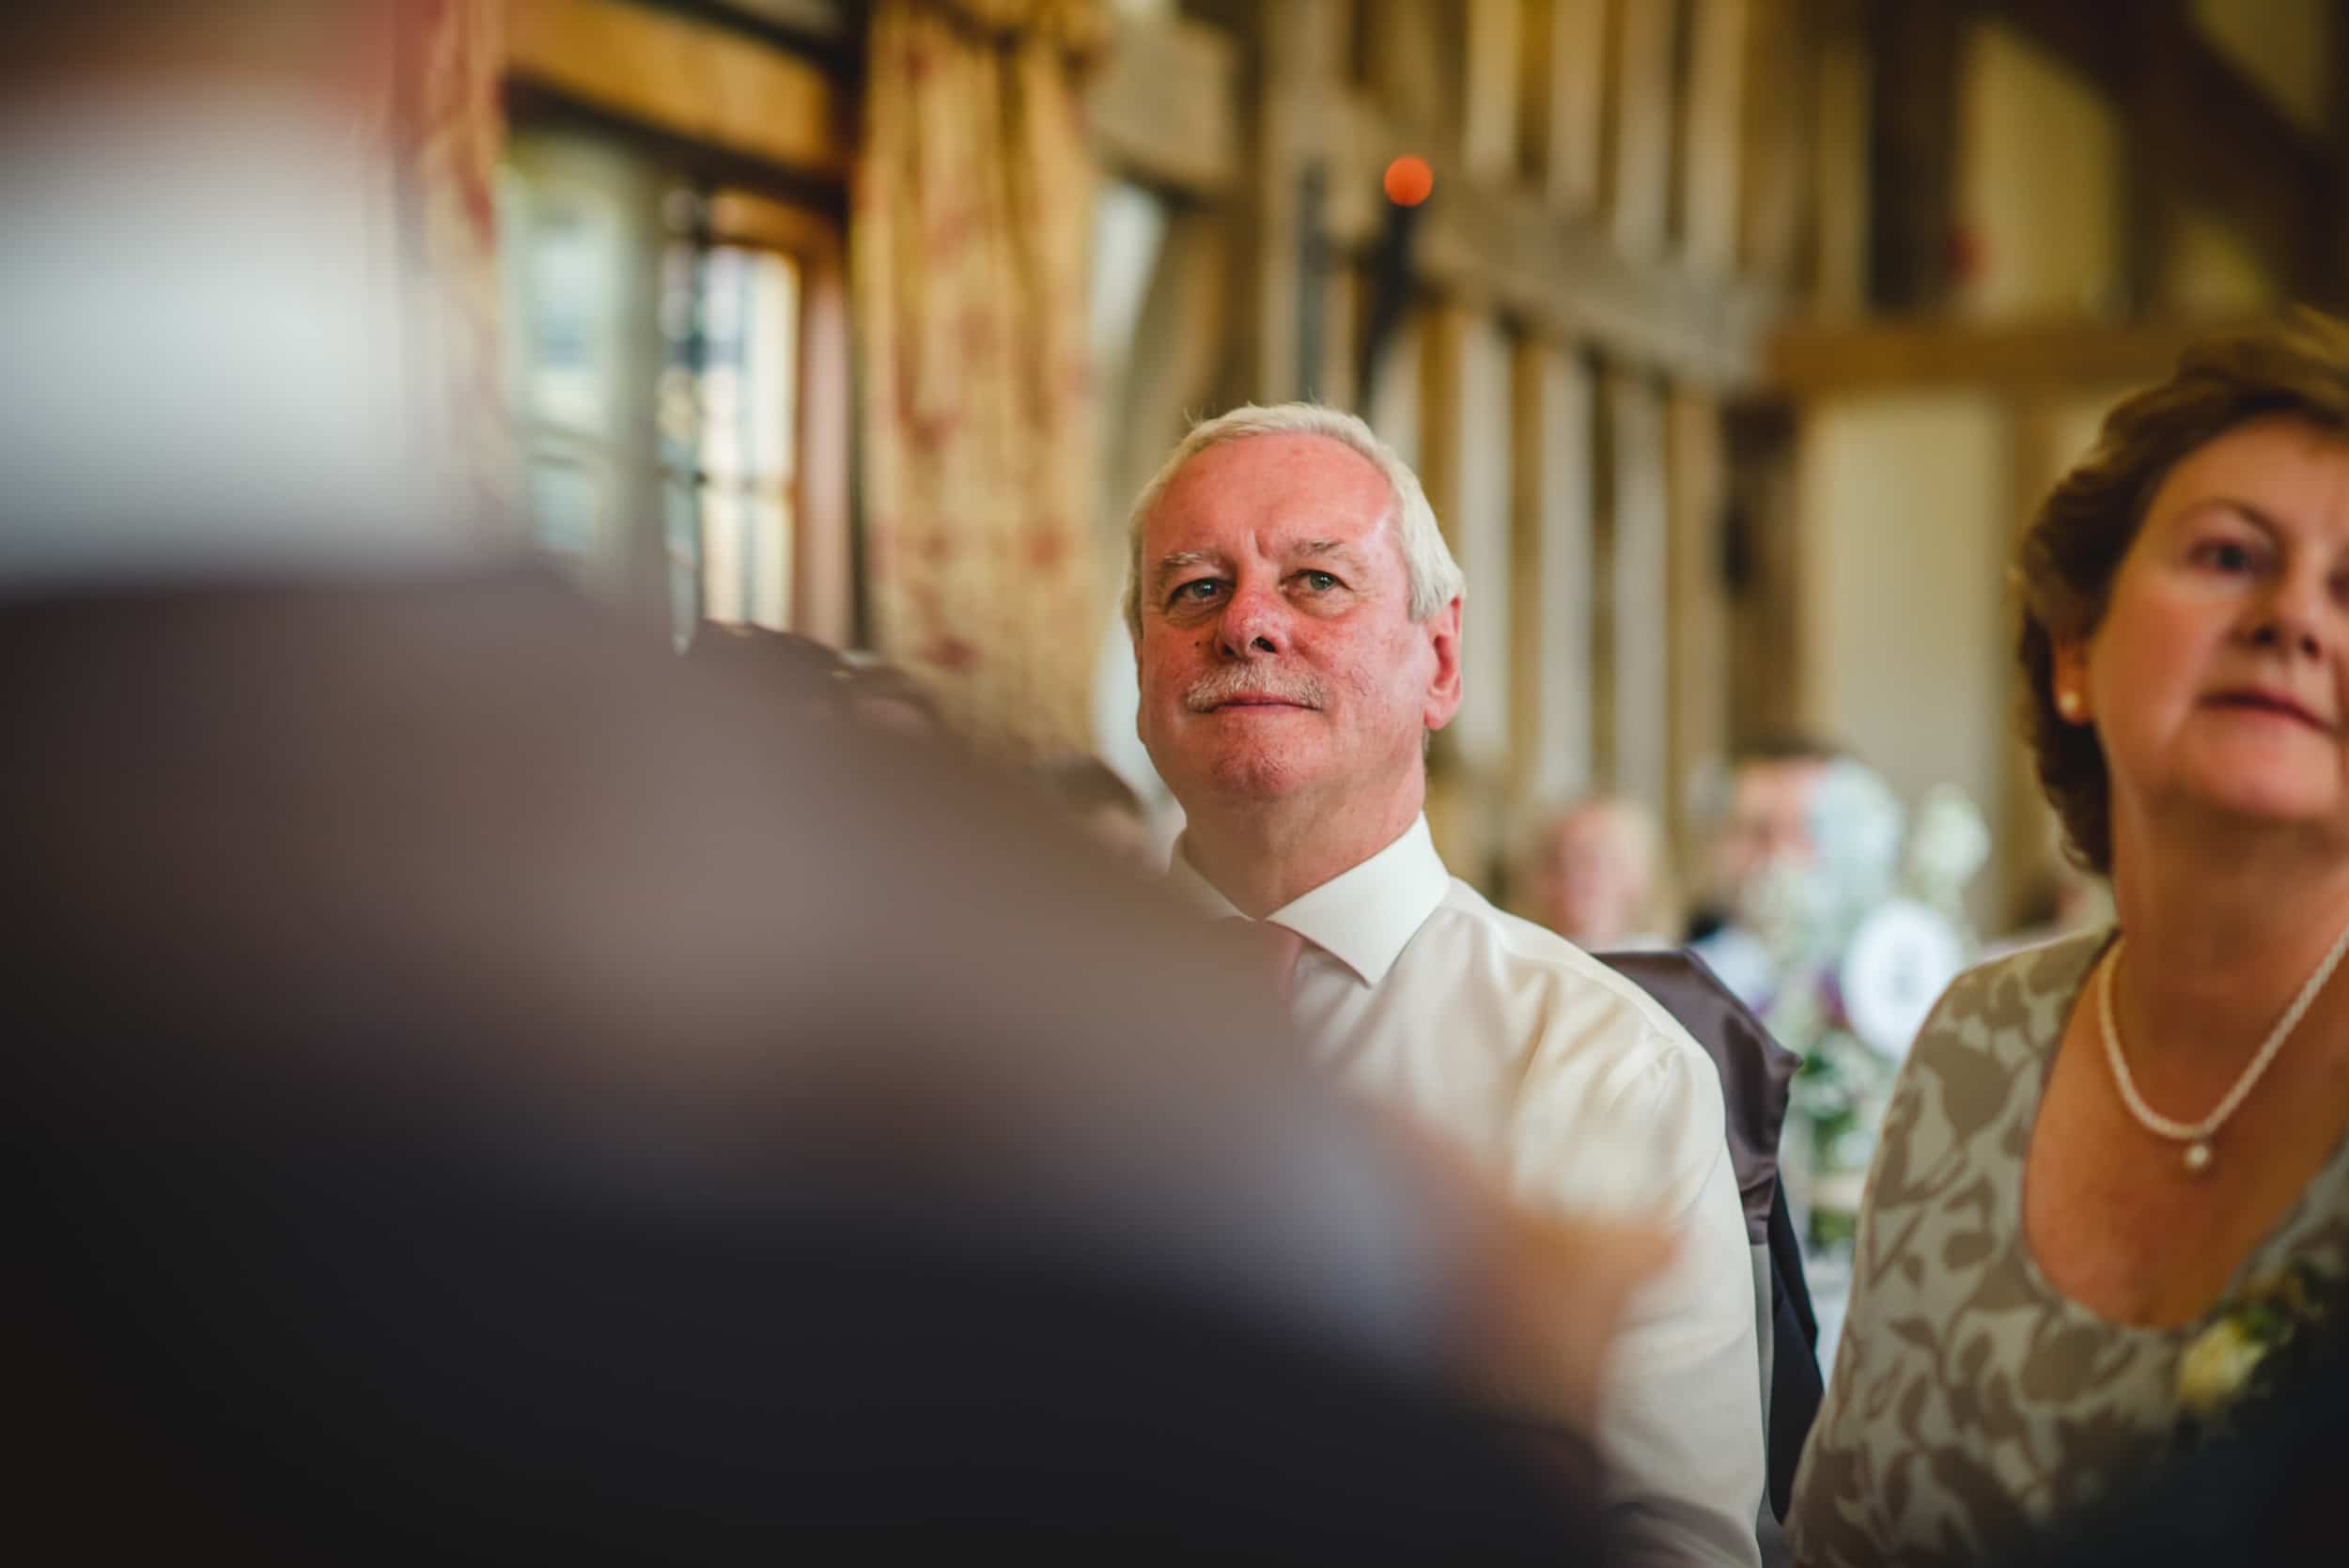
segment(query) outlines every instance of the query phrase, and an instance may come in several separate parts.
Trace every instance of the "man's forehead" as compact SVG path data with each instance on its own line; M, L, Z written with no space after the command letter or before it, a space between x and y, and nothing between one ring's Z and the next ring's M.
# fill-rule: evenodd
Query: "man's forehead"
M1327 553L1366 547L1395 530L1397 507L1383 475L1358 454L1323 438L1253 437L1227 444L1232 451L1295 438L1331 450L1359 466L1359 473L1310 464L1219 463L1214 460L1228 447L1211 448L1184 466L1155 507L1145 532L1151 552L1226 549L1245 536L1253 547Z
M1160 513L1198 508L1222 513L1255 505L1294 508L1302 497L1332 515L1351 515L1374 523L1392 508L1393 496L1384 473L1365 456L1331 438L1312 433L1278 432L1243 437L1208 447L1185 461L1167 488Z

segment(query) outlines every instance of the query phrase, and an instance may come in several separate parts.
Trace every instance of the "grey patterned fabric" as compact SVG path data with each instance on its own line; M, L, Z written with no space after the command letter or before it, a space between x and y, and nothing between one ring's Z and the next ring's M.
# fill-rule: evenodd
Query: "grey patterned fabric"
M2165 1329L2110 1324L2059 1294L2043 1276L2022 1235L2022 1172L2046 1073L2077 997L2112 934L2106 931L2016 954L1961 975L1935 1008L1901 1073L1868 1183L1847 1321L1824 1407L1805 1452L1787 1525L1797 1560L1809 1568L1974 1563L2041 1524L2095 1501L2151 1462L2176 1424L2175 1361L2204 1323ZM2336 1271L2349 1253L2349 1143L2344 1143L2237 1272L2236 1284L2301 1259Z

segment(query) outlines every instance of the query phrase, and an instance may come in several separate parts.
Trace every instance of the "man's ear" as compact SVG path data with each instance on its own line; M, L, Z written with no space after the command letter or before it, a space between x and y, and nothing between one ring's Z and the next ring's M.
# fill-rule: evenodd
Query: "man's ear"
M1461 641L1462 598L1456 594L1444 607L1422 625L1435 655L1435 663L1423 711L1424 727L1431 732L1444 728L1455 714L1462 696Z

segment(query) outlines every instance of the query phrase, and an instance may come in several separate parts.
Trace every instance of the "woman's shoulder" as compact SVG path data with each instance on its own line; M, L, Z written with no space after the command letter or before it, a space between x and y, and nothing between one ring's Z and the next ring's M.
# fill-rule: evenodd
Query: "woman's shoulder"
M2057 1418L2038 1410L2035 1384L2081 1344L2046 1330L2059 1310L2029 1265L2019 1234L2021 1172L2044 1064L2109 933L2094 932L1995 956L1953 979L1919 1033L1892 1098L1872 1168L1854 1262L1850 1307L1826 1403L1805 1452L1790 1529L1804 1561L1852 1565L1901 1558L1949 1528L1986 1539L2005 1511L1999 1497L2027 1478L2044 1479L2055 1446L2041 1429ZM1960 1411L1984 1409L1992 1382L2005 1389L1997 1423Z
M1901 1070L1882 1135L1887 1143L1922 1142L1937 1153L1973 1143L1968 1161L1990 1158L2006 1144L2036 1098L2045 1064L2060 1040L2073 1002L2108 935L2098 931L2001 955L1960 973L1946 988L1920 1029Z
M1919 1031L1916 1049L1962 1048L1968 1043L1979 1045L1995 1035L2049 1044L2059 1032L2074 1001L2113 934L2109 928L2099 928L2002 953L1962 971L1949 985Z

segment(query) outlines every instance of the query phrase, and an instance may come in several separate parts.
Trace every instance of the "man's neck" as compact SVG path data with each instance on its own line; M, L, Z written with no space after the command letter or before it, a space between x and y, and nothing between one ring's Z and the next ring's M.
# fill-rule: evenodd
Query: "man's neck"
M1394 792L1370 800L1358 794L1334 801L1302 794L1273 801L1215 802L1189 812L1181 853L1196 872L1249 918L1259 919L1379 853L1411 827L1424 806L1424 773L1416 769Z

